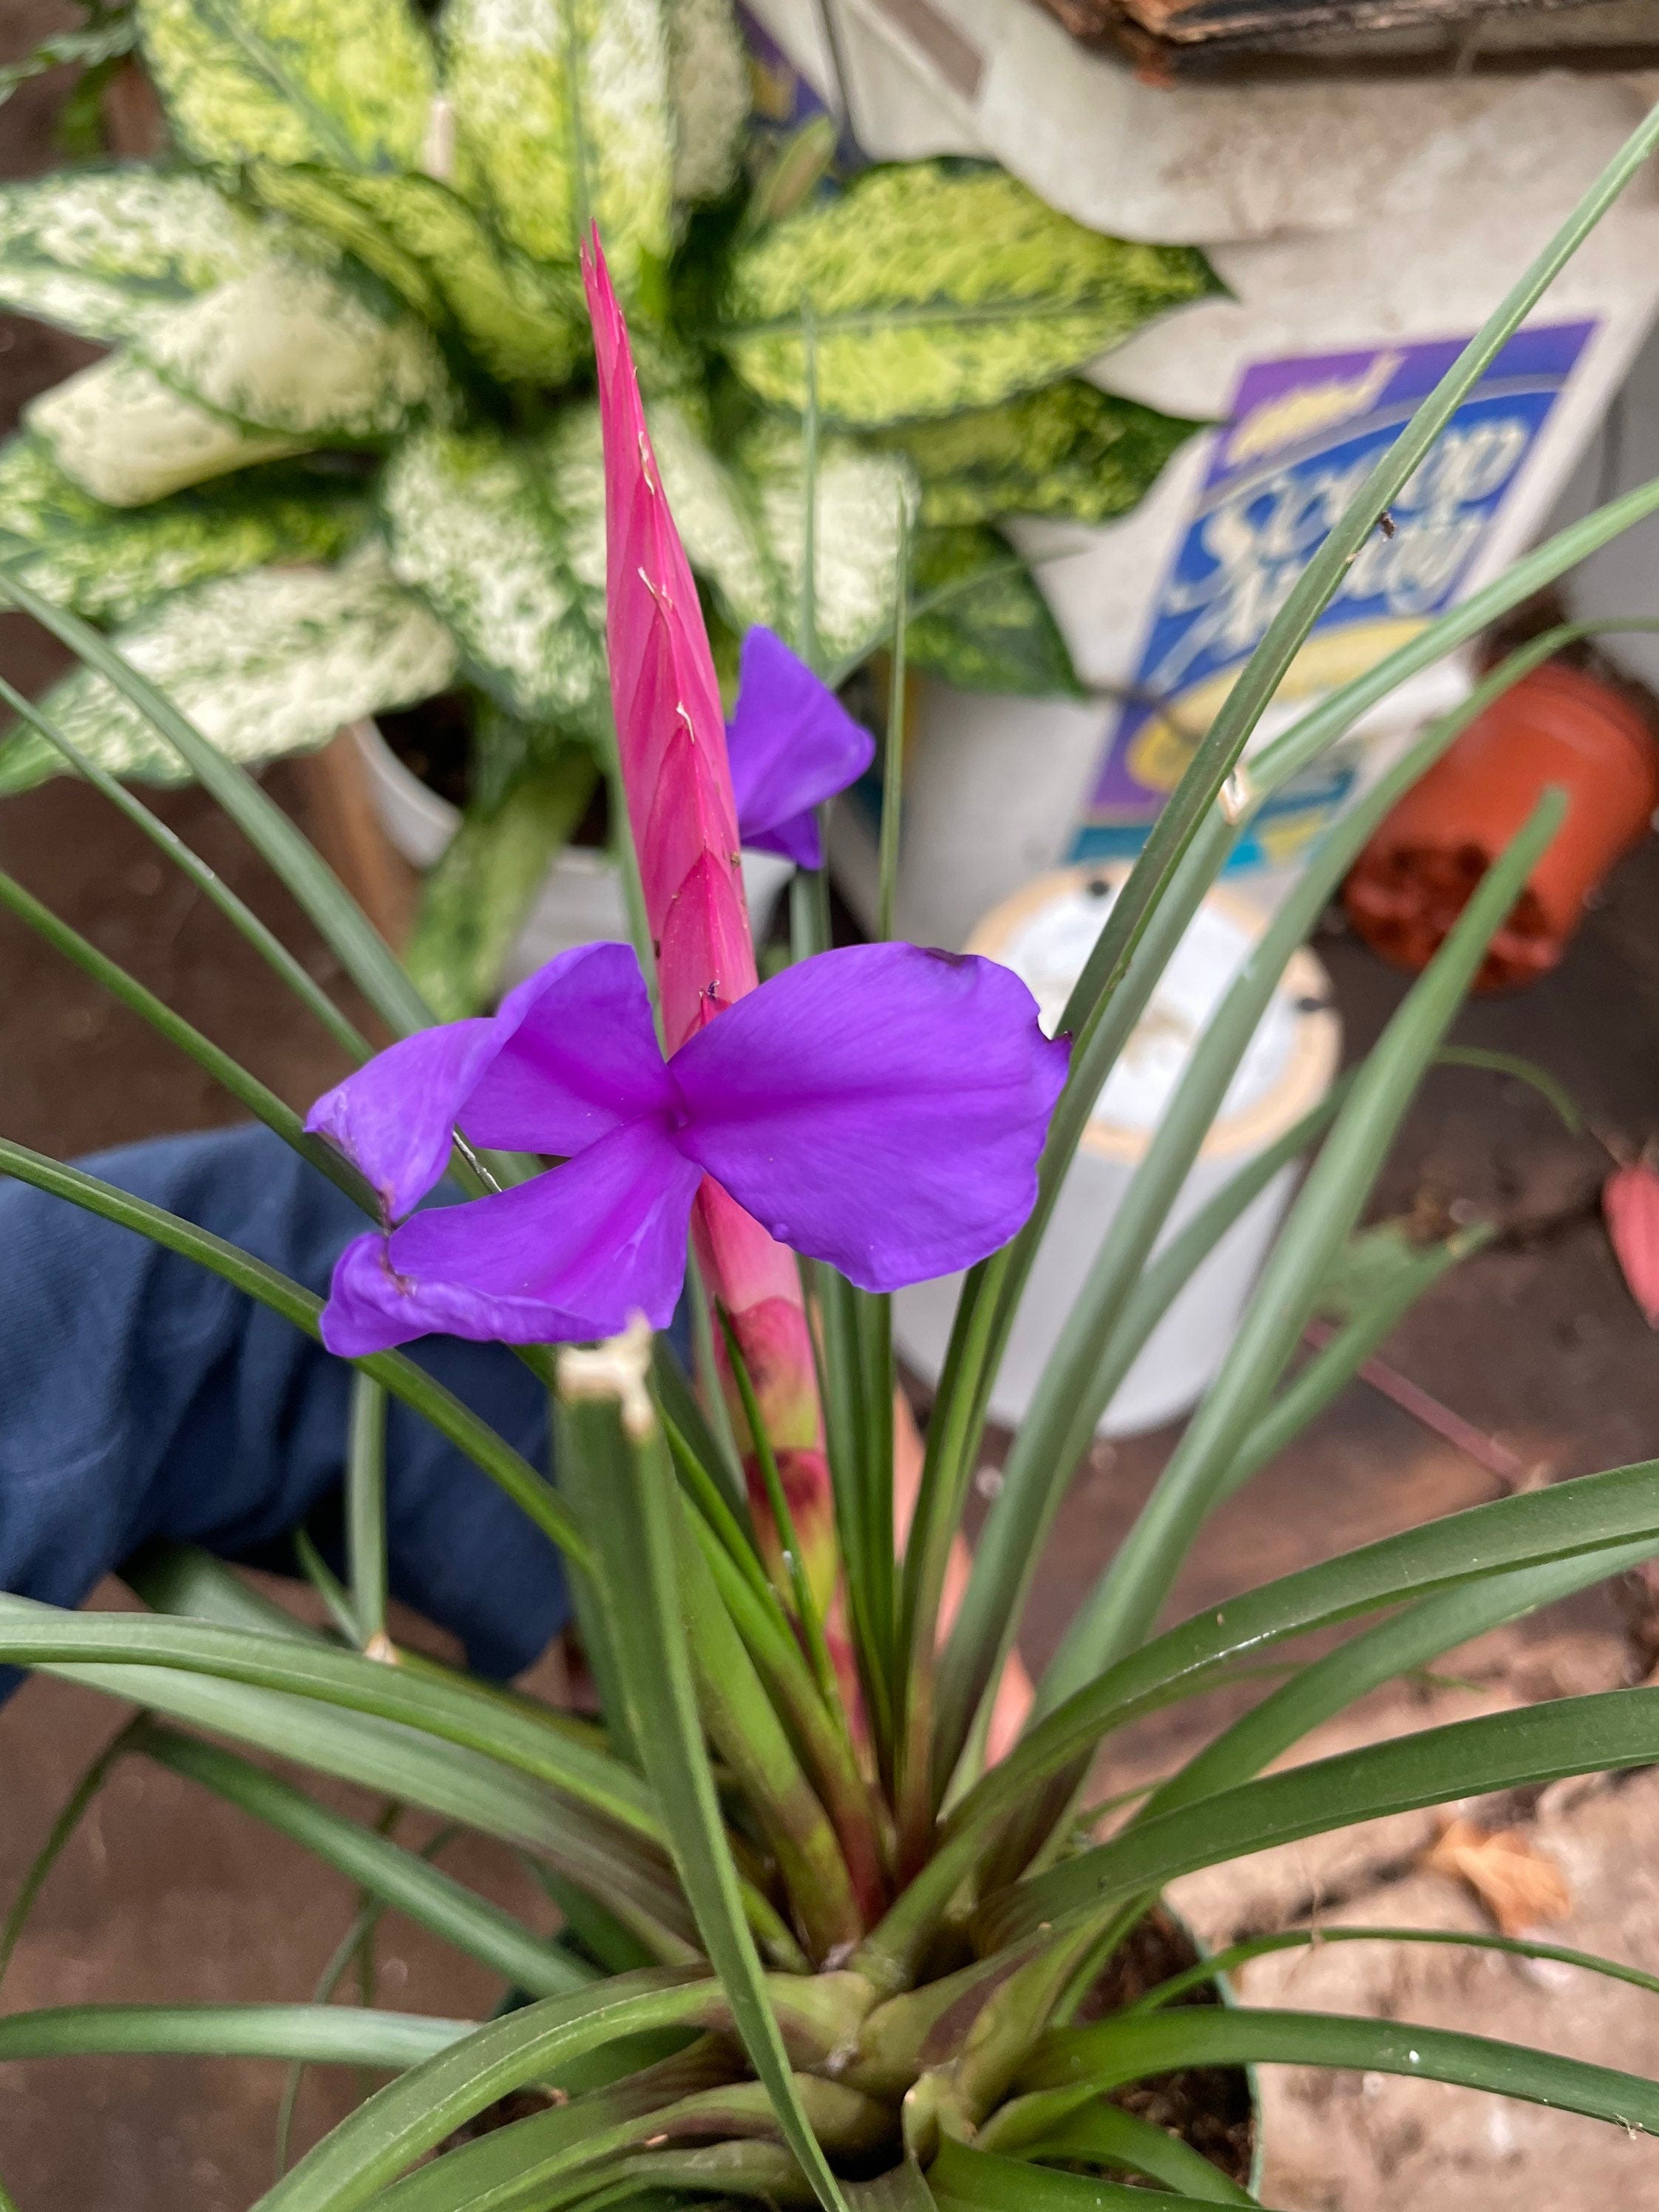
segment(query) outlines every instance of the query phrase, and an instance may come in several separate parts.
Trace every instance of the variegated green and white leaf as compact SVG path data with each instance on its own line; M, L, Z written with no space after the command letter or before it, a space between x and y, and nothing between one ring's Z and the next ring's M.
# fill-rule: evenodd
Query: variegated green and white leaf
M749 57L730 0L666 0L670 89L675 132L672 184L675 198L686 204L720 198L736 183L744 130L752 105Z
M25 412L29 426L50 443L60 465L94 495L113 506L134 506L252 463L296 453L317 444L371 441L390 437L425 415L446 416L454 403L447 374L433 336L411 313L384 306L316 267L275 261L179 310L149 334L36 399Z
M711 585L724 612L739 632L758 623L775 627L789 619L783 570L763 526L753 485L717 456L695 426L688 410L672 400L660 400L648 405L647 418L662 485L694 570Z
M1201 426L1106 392L1083 379L1070 378L994 408L971 410L939 421L882 434L882 440L908 453L921 476L923 521L939 526L970 525L1011 515L1048 516L1099 525L1127 513L1144 496L1176 450Z
M61 174L0 186L0 307L111 344L139 334L197 296L255 269L273 250L273 226L228 200L203 178L135 167Z
M117 636L123 655L164 690L201 731L232 758L248 765L325 744L342 726L385 708L406 705L444 689L453 677L457 657L453 639L421 600L396 582L379 544L371 541L337 568L264 568L202 585L167 600ZM57 685L41 704L68 737L112 774L163 784L187 780L179 757L131 703L104 679L82 668ZM22 729L0 745L0 794L24 790L63 769L62 757L32 730Z
M1097 234L1049 208L1015 179L994 169L933 161L869 169L840 198L805 207L753 240L735 258L723 306L719 340L742 378L765 399L800 410L806 398L801 313L809 302L817 323L817 388L824 419L872 427L945 416L962 408L991 405L1076 371L1155 315L1216 289L1216 278L1195 249L1134 243Z
M394 572L423 595L458 638L471 674L514 714L598 738L605 733L608 696L604 647L603 524L597 577L573 567L573 519L562 504L562 475L548 440L512 439L493 430L433 430L406 440L387 465L380 487Z
M983 526L923 529L914 545L911 603L918 611L907 628L907 656L912 665L938 675L960 690L1030 696L1081 696L1082 689L1060 632L1031 571L1000 532Z
M575 268L555 269L532 262L499 239L479 215L445 184L422 174L360 174L259 161L249 165L246 180L264 201L355 253L431 323L453 328L489 370L506 381L556 385L565 381L589 349L588 327Z
M446 88L456 119L455 181L490 209L507 239L538 260L574 265L586 222L597 222L617 289L630 304L653 306L670 246L673 133L668 99L668 50L659 0L449 0L441 27Z
M917 494L914 471L903 456L872 450L833 435L820 441L814 507L814 598L818 647L828 662L860 658L890 635L896 607L902 512L915 513ZM805 540L805 467L801 433L784 423L770 421L759 426L744 442L738 459L753 483L764 536L782 574L784 634L792 632L800 601Z
M512 438L493 430L428 430L404 441L385 470L380 493L396 574L422 593L458 637L473 678L514 714L599 740L608 732L610 708L605 647L605 520L603 454L598 406L586 404L564 410L550 431L537 438ZM694 568L709 579L738 627L779 619L782 604L780 574L744 485L710 453L678 405L656 402L649 417L665 492Z
M49 599L101 623L127 622L160 599L205 580L276 562L332 561L362 534L368 502L351 483L281 466L246 473L228 484L188 492L138 509L113 509L94 500L59 468L45 442L26 433L0 447L0 565Z
M435 84L430 40L408 0L137 0L144 52L178 141L201 161L229 169L258 155L281 162L319 161L342 168L411 169L419 166L427 141Z

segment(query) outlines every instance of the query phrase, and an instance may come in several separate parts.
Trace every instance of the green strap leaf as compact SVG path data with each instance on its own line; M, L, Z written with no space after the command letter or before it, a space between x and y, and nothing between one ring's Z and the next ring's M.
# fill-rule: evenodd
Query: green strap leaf
M742 378L765 400L801 410L806 397L799 312L810 301L817 323L818 403L826 422L873 428L994 404L1076 371L1158 313L1220 289L1205 258L1195 249L1136 244L1100 235L1049 208L1012 177L995 169L932 161L869 169L839 198L804 209L759 236L735 256L714 337Z
M369 1787L531 1852L560 1870L566 1892L578 1883L627 1929L646 1961L682 1966L697 1959L694 1927L664 1858L630 1840L614 1826L489 1757L405 1726L295 1695L155 1665L52 1663L39 1670L190 1725L198 1726L361 1786Z
M1652 1554L1646 1540L1484 1580L1423 1599L1302 1669L1218 1736L1149 1798L1138 1817L1151 1818L1246 1779L1370 1691L1511 1620L1518 1619L1574 1592L1632 1570Z
M913 584L918 600L934 599L930 611L920 612L907 625L907 653L911 662L962 690L1022 696L1082 697L1083 690L1061 633L1032 573L999 532L982 526L923 528L915 538Z
M320 1805L301 1791L236 1755L173 1733L149 1728L139 1745L148 1757L204 1787L280 1832L357 1884L360 1888L498 1972L509 1983L538 1996L565 1994L586 1986L592 1978L566 1953L533 1934L510 1914L390 1839Z
M647 1389L650 1338L642 1332L588 1353L564 1352L559 1369L562 1450L587 1505L634 1737L656 1796L708 1954L726 1992L738 2032L775 2110L784 2138L828 2212L846 2212L839 2188L800 2100L743 1908L736 1871L724 1832L698 1713L676 1567L673 1514L678 1505L673 1474Z
M0 598L8 597L71 649L86 668L106 678L124 701L148 720L181 758L271 867L337 957L345 970L395 1035L403 1036L430 1024L430 1011L366 915L293 822L246 770L213 744L161 689L82 619L52 605L20 580L0 572ZM245 924L267 954L307 995L293 973L299 965ZM352 1050L362 1042L337 1014L331 1024ZM218 902L233 912L235 903L222 889ZM176 839L168 848L179 854Z
M446 91L455 109L457 184L489 206L507 238L538 261L573 264L588 222L597 222L618 290L629 304L652 304L669 251L673 137L668 99L668 52L661 9L655 0L448 0L442 27Z
M1115 519L1136 507L1179 447L1205 425L1164 415L1078 378L1066 379L995 407L966 410L941 420L881 434L878 442L896 446L908 455L922 479L921 521L933 526L987 524L1006 516L1039 516L1098 525Z
M109 1614L75 1614L0 1594L0 1650L14 1663L27 1665L86 1662L179 1668L307 1698L386 1719L487 1754L556 1789L637 1838L655 1843L662 1832L650 1796L634 1771L542 1718L533 1707L512 1705L459 1676L441 1680L329 1646L185 1620Z
M1474 1583L1487 1575L1650 1538L1659 1530L1659 1462L1650 1462L1469 1509L1269 1583L1174 1627L1108 1669L1048 1716L969 1791L944 1825L928 1863L866 1942L860 1961L888 1983L904 1977L915 1949L1002 1824L1053 1777L1066 1771L1114 1729L1200 1686L1226 1661L1258 1654L1279 1640L1453 1585Z
M1620 1962L1570 1948L1486 1933L1462 1930L1361 1927L1323 1923L1314 1928L1287 1930L1244 1940L1208 1957L1197 1966L1163 1982L1124 2010L1135 2013L1158 2010L1194 1989L1232 1975L1255 1958L1285 1950L1355 1941L1419 1943L1472 1948L1569 1966L1659 1994L1659 1978Z
M954 1526L986 1416L990 1385L1034 1257L1099 1090L1168 956L1151 944L1167 927L1178 936L1205 896L1232 842L1218 802L1255 726L1364 540L1486 367L1659 142L1659 113L1640 125L1371 471L1292 588L1161 815L1080 975L1060 1023L1076 1039L1068 1084L1055 1111L1040 1170L1038 1201L1018 1238L969 1274L960 1304L933 1419L912 1553L924 1552L932 1573ZM1445 652L1659 502L1659 483L1628 495L1533 555L1300 720L1251 765L1257 799L1316 757L1366 706ZM914 1660L924 1649L932 1612L910 1607L908 1642Z
M44 1844L29 1865L0 1930L0 1979L3 1979L35 1901L48 1875L121 1758L133 1747L138 1729L144 1724L141 1718L126 1723L88 1764L57 1816Z
M979 1933L997 1946L1074 1915L1097 1912L1113 1902L1158 1888L1182 1873L1374 1817L1581 1773L1650 1764L1659 1759L1659 1690L1614 1691L1451 1724L1316 1762L1224 1790L1134 1826L1117 1837L992 1898L981 1911Z
M1489 939L1504 921L1564 816L1565 799L1559 790L1547 793L1518 836L1486 875L1454 927L1364 1062L1266 1263L1234 1343L1149 1500L1108 1571L1075 1617L1053 1665L1044 1702L1048 1707L1145 1637L1164 1601L1181 1559L1224 1483L1240 1441L1261 1417L1317 1302L1322 1284L1358 1221L1367 1194L1420 1079L1474 980Z
M994 2115L981 2136L983 2148L1000 2151L1018 2147L1024 2158L1076 2160L1139 2173L1203 2203L1249 2207L1258 2201L1185 2140L1115 2105L1097 2100L1081 2106L1048 2132L1032 2141L1006 2135L998 2124L1004 2114ZM1018 2116L1018 2102L1003 2109L1011 2119Z
M1144 2189L1105 2179L1062 2172L978 2149L949 2137L944 2140L926 2178L933 2197L942 2212L1146 2212L1148 2196ZM1200 2212L1202 2205L1216 2200L1166 2193L1150 2199L1163 2212Z
M1248 2008L1188 2007L1152 2014L1121 2015L1093 2027L1058 2032L1046 2039L1025 2079L1032 2089L1086 2081L1088 2094L1189 2065L1278 2063L1358 2069L1455 2083L1659 2134L1659 2085L1639 2076L1510 2044L1413 2024Z
M0 904L25 923L167 1039L182 1049L233 1097L373 1216L377 1207L374 1194L356 1169L331 1146L305 1131L298 1115L265 1086L76 932L63 923L12 878L0 871Z
M136 0L144 54L177 138L202 162L232 170L255 155L285 162L325 161L343 168L416 168L426 147L435 79L430 44L414 9L399 0Z
M60 173L0 186L0 306L108 344L138 336L183 305L233 279L250 275L270 258L275 241L271 228L198 176L135 166Z
M413 2068L471 2033L472 2022L321 2004L203 2004L196 2005L82 2005L15 2014L0 2019L0 2061L90 2055L149 2055L296 2059L310 2063L354 2064L401 2069Z
M489 2023L369 2098L310 2151L258 2203L254 2212L352 2212L477 2112L529 2081L558 2084L562 2069L606 2044L643 2030L702 2023L720 2008L717 1987L706 1977L658 1969L617 1977L570 1997L544 2000Z

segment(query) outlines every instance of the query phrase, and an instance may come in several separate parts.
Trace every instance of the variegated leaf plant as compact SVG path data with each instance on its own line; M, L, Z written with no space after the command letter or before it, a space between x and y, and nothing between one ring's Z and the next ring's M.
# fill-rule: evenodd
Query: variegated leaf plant
M599 449L576 246L597 222L635 331L662 467L699 580L730 643L758 622L791 634L811 568L822 664L845 675L890 631L905 513L916 516L910 661L975 689L1067 692L1077 680L1042 592L996 525L1026 512L1102 521L1133 505L1189 426L1105 395L1080 372L1148 317L1202 294L1212 281L1198 254L1093 236L997 172L934 162L868 172L782 216L749 138L749 65L729 0L447 0L429 25L411 0L134 0L141 52L165 106L172 143L155 165L87 168L0 189L0 304L106 344L106 356L35 401L0 464L0 552L46 595L106 626L239 760L323 744L346 720L461 688L489 734L464 835L434 879L410 958L435 1004L453 1013L483 1001L538 875L532 847L565 836L608 756ZM179 774L97 685L80 683L59 703L87 751L119 775ZM815 483L805 484L803 316L821 325ZM489 878L497 843L514 891L458 935L458 885ZM0 749L0 793L19 791L55 765L49 750L21 737ZM334 596L291 571L350 558L349 583Z
M1286 668L1367 536L1614 194L1659 147L1658 110L1381 455L1290 592L1113 902L1062 1018L1070 1048L1040 1035L1034 1006L994 964L888 943L822 951L821 878L799 881L794 962L763 983L735 853L738 779L661 450L634 379L623 313L592 269L607 518L606 671L647 925L659 950L655 1017L633 951L584 946L550 963L491 1018L435 1025L407 974L235 757L155 681L197 681L201 657L168 629L167 604L124 652L15 570L5 589L86 664L66 707L23 710L46 744L107 714L133 749L188 763L287 884L396 1043L371 1055L317 982L132 794L88 759L88 772L217 900L358 1065L301 1123L281 1100L19 885L0 874L0 902L198 1063L364 1210L326 1304L252 1255L86 1172L0 1138L0 1170L185 1255L354 1366L348 1584L310 1553L331 1633L189 1551L151 1552L127 1571L149 1612L75 1613L0 1595L0 1655L137 1706L56 1825L0 1936L0 1968L37 1890L76 1820L118 1761L147 1759L213 1793L343 1874L364 1908L313 2004L76 2006L0 2015L0 2061L67 2053L204 2053L383 2069L391 2077L275 2182L258 2212L607 2212L823 2204L826 2212L1130 2212L1261 2203L1245 2142L1225 2170L1126 2094L1174 2073L1198 2071L1246 2106L1255 2063L1398 2075L1500 2094L1659 2137L1659 2083L1621 2069L1455 2029L1229 2002L1218 1968L1310 1940L1421 1940L1547 1960L1659 1995L1644 1967L1522 1937L1348 1926L1272 1932L1122 1999L1109 1970L1168 1881L1413 1807L1659 1763L1659 1688L1650 1686L1529 1706L1281 1765L1312 1729L1474 1636L1650 1558L1659 1547L1659 1464L1527 1491L1321 1562L1161 1629L1159 1617L1196 1531L1353 1374L1414 1296L1477 1242L1357 1232L1370 1188L1418 1082L1564 809L1548 793L1370 1051L1328 1099L1166 1237L1171 1210L1285 969L1381 813L1493 698L1571 637L1571 625L1532 639L1489 674L1327 834L1194 1049L1050 1356L970 1566L950 1592L993 1378L1035 1252L1102 1084L1133 1035L1174 947L1255 811L1395 686L1480 633L1659 504L1659 482L1627 493L1542 545L1270 741L1246 750ZM602 1698L598 1725L422 1658L387 1635L385 1426L395 1395L432 1422L563 1548ZM1268 1182L1315 1154L1215 1381L1037 1686L1030 1717L1000 1741L994 1697L1052 1517L1127 1365L1192 1273ZM517 1850L560 1915L550 1934L222 1740L382 1793ZM446 2019L327 2002L360 1936L393 1908L483 1964L505 1986L490 2018ZM908 1500L884 1292L967 1227L983 1255L965 1280L915 1492ZM554 1389L556 1484L396 1347L425 1328L508 1340ZM1149 1794L1094 1802L1091 1771L1125 1725L1223 1685L1282 1672ZM398 635L398 589L376 545L339 565L366 637ZM687 1267L714 1309L689 1368L646 1319L666 1320ZM793 1525L790 1485L810 1467L830 1477L828 1525ZM475 1202L417 1209L447 1167ZM1336 1326L1316 1358L1295 1364L1310 1316ZM238 679L276 711L256 645ZM423 600L410 658L447 635ZM822 1560L851 1663L838 1668Z

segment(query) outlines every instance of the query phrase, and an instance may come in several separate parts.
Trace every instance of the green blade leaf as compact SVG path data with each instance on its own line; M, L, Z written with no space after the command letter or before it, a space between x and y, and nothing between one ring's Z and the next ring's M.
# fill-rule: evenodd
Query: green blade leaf
M1507 915L1564 816L1565 798L1557 790L1545 794L1527 825L1486 874L1453 929L1364 1064L1269 1256L1226 1359L1110 1569L1075 1617L1041 1692L1047 1710L1146 1635L1194 1534L1223 1486L1239 1441L1264 1412L1267 1397L1300 1337L1335 1257L1357 1223L1369 1189L1417 1085L1476 973L1488 941Z
M1061 2031L1047 2039L1026 2078L1032 2088L1087 2080L1091 2093L1188 2065L1276 2063L1349 2068L1452 2082L1659 2134L1659 2085L1638 2076L1521 2046L1416 2024L1245 2008L1191 2007L1145 2015L1122 2015L1092 2028Z
M1139 503L1178 447L1204 425L1164 415L1077 378L1069 378L995 407L967 410L944 419L883 434L880 440L906 453L919 471L922 484L921 520L927 526L969 526L1011 516L1040 516L1100 525L1127 513Z
M1116 2106L1100 2100L1081 2105L1050 2130L1033 2139L998 2124L1006 2117L1018 2127L1020 2112L1018 2101L994 2117L981 2134L981 2147L992 2152L1018 2148L1024 2158L1077 2160L1139 2173L1206 2203L1253 2206L1258 2201L1185 2140Z
M1033 574L1000 532L981 526L924 529L916 535L913 582L919 600L937 596L931 611L917 613L908 626L907 651L913 663L960 689L1032 696L1083 696L1083 690L1060 632Z
M567 1887L580 1882L628 1929L648 1961L680 1966L696 1959L695 1929L663 1858L630 1843L623 1832L524 1775L484 1756L416 1729L304 1698L155 1665L53 1663L40 1671L283 1757L361 1786L378 1788L405 1802L538 1855L562 1871Z
M110 507L94 499L59 467L44 441L25 433L0 446L0 560L45 596L100 623L126 623L170 593L212 579L276 562L327 562L343 555L361 535L368 519L367 505L350 483L280 465L247 472L224 484L192 490L136 510Z
M1467 1948L1570 1966L1659 1994L1659 1978L1601 1955L1527 1939L1463 1930L1364 1927L1325 1923L1312 1928L1285 1930L1244 1940L1212 1955L1195 1967L1168 1979L1123 2009L1138 2014L1159 2009L1191 1990L1232 1974L1255 1958L1291 1948L1312 1948L1328 1942L1389 1942Z
M564 1352L558 1368L565 1449L587 1497L634 1736L656 1795L708 1954L728 1996L738 2032L775 2110L784 2137L828 2212L845 2212L839 2188L800 2101L743 1909L736 1872L724 1832L698 1715L675 1564L673 1527L674 1480L647 1389L650 1337L642 1332L590 1353Z
M644 2030L705 2023L725 2010L708 1975L649 1971L617 1977L570 1997L544 2000L489 2023L369 2099L310 2151L257 2205L254 2212L352 2212L473 2115L528 2081L558 2084L562 2070L605 2045Z
M120 1614L74 1614L0 1594L0 1650L14 1663L30 1665L81 1662L173 1668L296 1695L389 1720L490 1756L553 1787L635 1838L654 1844L662 1833L649 1794L633 1771L543 1717L534 1707L507 1701L458 1675L441 1680L325 1645L190 1620Z
M275 242L270 227L222 195L204 177L133 166L56 174L0 186L0 306L108 344L137 336L173 311L225 283L250 274L269 258Z
M511 1914L474 1893L419 1856L326 1808L245 1759L187 1737L150 1728L140 1741L145 1754L273 1827L356 1883L359 1887L501 1974L509 1983L538 1996L565 1994L586 1986L592 1976L555 1945L537 1937Z
M538 260L573 264L587 224L597 222L620 295L631 306L655 304L669 249L673 136L668 98L668 52L661 10L653 0L448 0L442 30L447 92L454 107L458 184L491 209L506 237Z
M800 410L806 396L799 318L802 301L811 301L818 331L818 400L826 422L872 428L995 404L1077 370L1158 313L1219 289L1203 257L1193 249L1133 244L1098 235L1048 207L1016 179L997 170L932 161L868 169L841 198L804 209L762 234L735 256L714 337L740 375L763 399Z
M0 572L0 598L8 597L72 650L86 668L104 678L124 702L151 723L260 853L314 924L357 986L397 1036L429 1024L431 1012L367 917L294 823L246 772L211 744L161 690L81 618L53 605L20 580Z
M420 601L393 581L380 547L370 544L335 569L269 568L209 581L173 596L120 634L113 644L131 665L155 681L228 760L252 765L327 743L343 726L381 708L408 704L444 688L454 671L454 641ZM102 676L83 668L58 682L41 704L76 745L113 775L155 783L185 781L190 767L140 709ZM39 733L18 733L0 750L0 796L29 788L62 769L61 758Z
M1642 123L1376 464L1296 582L1163 811L1086 963L1060 1021L1076 1039L1068 1081L1050 1124L1034 1211L1014 1243L970 1273L962 1296L934 1411L912 1547L918 1585L907 1597L907 1644L915 1666L927 1650L933 1608L921 1601L936 1582L983 1427L992 1380L1032 1262L1101 1085L1146 1005L1165 959L1218 872L1231 842L1231 825L1217 804L1255 724L1365 538L1492 360L1659 142L1659 114ZM1251 784L1258 799L1316 757L1362 710L1589 550L1659 504L1658 482L1611 504L1430 625L1419 636L1304 717L1251 764ZM919 1735L909 1753L912 1772L921 1765Z
M115 506L134 506L241 467L331 443L355 445L391 438L428 416L449 415L457 403L438 345L426 325L395 302L312 264L273 260L150 325L143 336L30 402L24 420L52 446L60 465L93 495Z
M927 2185L941 2212L1146 2212L1148 2196L1143 2189L1097 2178L1058 2172L1036 2165L977 2149L947 2136L927 2172ZM1170 2193L1152 2197L1151 2203L1171 2212L1200 2212L1200 2206L1217 2200Z
M0 1174L9 1174L138 1232L202 1264L315 1338L322 1300L234 1245L84 1172L0 1139ZM386 1352L352 1363L426 1418L490 1476L580 1567L587 1555L585 1540L556 1492L517 1452L459 1400L402 1353Z
M148 838L227 919L301 1003L306 1006L355 1061L368 1058L371 1047L298 960L234 891L165 823L129 791L71 744L55 722L1 678L0 699Z
M415 11L397 0L136 0L144 55L177 139L201 162L232 170L258 154L282 162L326 161L343 168L418 168L426 143L435 73L429 42Z
M1227 1660L1258 1654L1278 1641L1441 1589L1519 1568L1648 1538L1659 1529L1659 1462L1501 1500L1449 1516L1265 1585L1172 1628L1105 1671L1028 1734L1005 1760L978 1780L946 1820L929 1863L864 1946L858 1963L890 1986L901 1984L937 1918L1000 1827L1043 1784L1089 1753L1110 1730L1204 1684Z
M0 904L33 930L159 1033L175 1044L257 1117L373 1216L376 1208L374 1195L358 1172L335 1149L306 1133L298 1115L266 1087L77 933L61 921L9 876L0 871Z
M1518 1619L1578 1590L1628 1571L1651 1555L1645 1541L1516 1571L1424 1599L1304 1668L1218 1735L1149 1798L1137 1818L1148 1819L1247 1779L1368 1692L1510 1620Z
M1075 1915L1095 1913L1113 1902L1158 1888L1181 1873L1373 1817L1578 1773L1650 1764L1659 1757L1659 1690L1615 1691L1451 1724L1249 1782L1135 1825L1120 1836L988 1900L977 1923L983 1938L998 1946Z
M15 2014L0 2019L0 2061L90 2055L148 2055L300 2059L308 2063L354 2064L401 2069L413 2068L471 2033L472 2022L327 2005L205 2003L196 2005L81 2005Z

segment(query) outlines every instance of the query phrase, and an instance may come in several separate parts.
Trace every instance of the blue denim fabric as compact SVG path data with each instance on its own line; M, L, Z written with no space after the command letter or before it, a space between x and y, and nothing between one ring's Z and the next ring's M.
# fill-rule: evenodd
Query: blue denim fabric
M71 1607L143 1542L161 1536L198 1544L224 1558L292 1570L289 1531L315 1512L338 1514L350 1372L299 1332L197 1265L45 1193L0 1180L0 1588ZM392 1592L462 1638L474 1668L502 1678L529 1664L562 1624L568 1607L558 1553L484 1476L415 1413L392 1401L388 1425L388 1538ZM362 1215L331 1184L261 1127L126 1146L84 1163L93 1172L234 1243L320 1292L341 1246L363 1227ZM546 1464L544 1394L525 1367L504 1348L432 1337L410 1347L411 1355L538 1464Z

